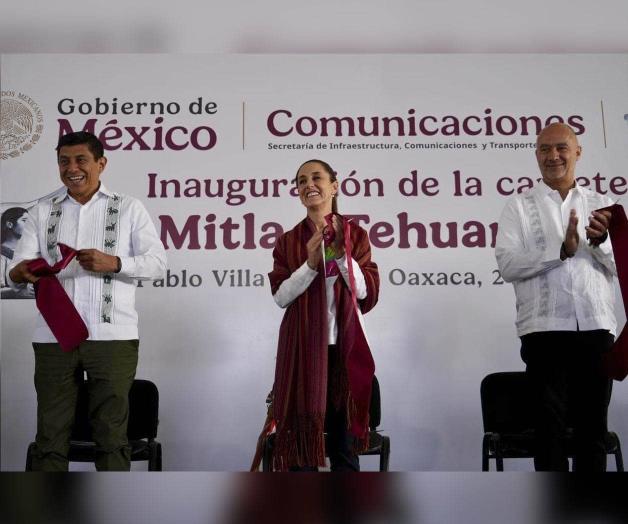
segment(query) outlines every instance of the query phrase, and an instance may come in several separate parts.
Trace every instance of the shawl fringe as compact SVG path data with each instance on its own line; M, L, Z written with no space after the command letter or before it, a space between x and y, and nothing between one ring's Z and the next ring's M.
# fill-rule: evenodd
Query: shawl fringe
M308 466L325 467L325 454L323 429L324 423L324 414L318 414L313 418L300 418L297 430L278 431L276 434L275 447L273 455L273 466L276 471L287 471L293 467L303 467Z

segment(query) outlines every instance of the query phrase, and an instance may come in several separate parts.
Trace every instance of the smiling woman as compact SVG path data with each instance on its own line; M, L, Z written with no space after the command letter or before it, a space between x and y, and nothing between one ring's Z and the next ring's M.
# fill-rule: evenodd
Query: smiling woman
M338 213L336 197L338 192L338 183L336 175L330 165L322 161L308 161L299 168L295 180L301 202L308 210L308 215L311 219L323 212L323 218L328 207L330 212ZM326 226L322 222L321 226Z
M277 430L273 460L274 468L283 471L311 471L325 465L325 451L330 458L331 470L359 471L358 453L368 445L368 413L374 369L370 348L363 330L364 322L362 315L374 307L378 299L379 277L376 264L372 262L367 231L337 213L336 198L339 186L335 171L326 162L311 159L300 166L295 178L299 199L308 212L306 218L278 239L273 252L274 264L269 277L274 300L282 308L286 309L279 333L275 378L272 395L273 413ZM324 431L328 434L326 451L323 436Z

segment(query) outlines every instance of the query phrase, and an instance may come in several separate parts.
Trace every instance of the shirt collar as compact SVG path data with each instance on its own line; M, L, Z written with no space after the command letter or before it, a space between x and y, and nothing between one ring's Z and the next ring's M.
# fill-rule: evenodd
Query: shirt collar
M549 186L542 180L537 184L536 189L541 195L546 196L551 196L554 192L558 192ZM583 187L576 182L574 186L570 191L573 190L580 195L584 194L583 193Z
M66 187L64 187L59 189L57 194L52 198L53 203L58 203L62 202L67 199L71 198ZM107 197L111 197L115 194L106 188L101 180L99 188L92 198L93 199L101 193Z

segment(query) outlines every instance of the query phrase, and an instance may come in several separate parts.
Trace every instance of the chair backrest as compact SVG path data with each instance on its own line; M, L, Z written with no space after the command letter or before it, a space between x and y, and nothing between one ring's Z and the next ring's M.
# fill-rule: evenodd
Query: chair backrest
M380 424L381 420L381 400L379 383L375 375L373 378L370 404L369 411L369 426L371 430L375 430Z
M484 432L513 433L518 433L533 428L531 404L528 382L525 372L500 372L487 375L481 382L481 400Z
M159 395L156 385L152 382L147 380L135 379L129 393L129 418L127 434L129 440L137 440L145 438L155 438L157 434L159 403ZM83 441L88 442L92 441L92 436L88 418L88 395L87 382L83 381L79 383L79 390L74 423L71 439L77 441Z

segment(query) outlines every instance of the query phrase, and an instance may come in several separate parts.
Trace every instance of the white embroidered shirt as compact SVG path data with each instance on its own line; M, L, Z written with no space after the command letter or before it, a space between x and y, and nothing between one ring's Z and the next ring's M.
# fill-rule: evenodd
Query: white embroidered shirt
M53 235L55 240L76 249L97 249L119 257L121 261L121 271L108 280L104 274L83 270L75 259L57 276L88 328L90 340L126 340L138 338L138 318L135 306L136 281L162 278L165 271L166 261L165 251L154 226L143 204L135 198L112 193L101 184L99 189L89 201L82 205L75 200L65 191L61 191L50 199L41 202L29 211L29 216L16 249L10 269L22 260L43 257L51 266L56 260L50 255L59 249L47 247L51 239L50 227L56 222ZM42 316L38 314L33 337L33 342L57 342ZM57 219L52 218L53 207L61 212ZM8 280L11 286L17 289L24 286Z
M504 280L514 284L517 312L516 324L518 336L534 332L561 330L567 331L605 329L615 334L616 324L614 313L614 285L613 278L616 274L615 263L609 239L596 248L587 243L585 229L592 211L613 204L610 198L577 185L570 190L564 202L558 192L541 182L532 189L509 200L500 218L495 251L498 266ZM575 209L579 219L578 228L580 243L574 257L560 261L560 251L568 223L571 209Z

